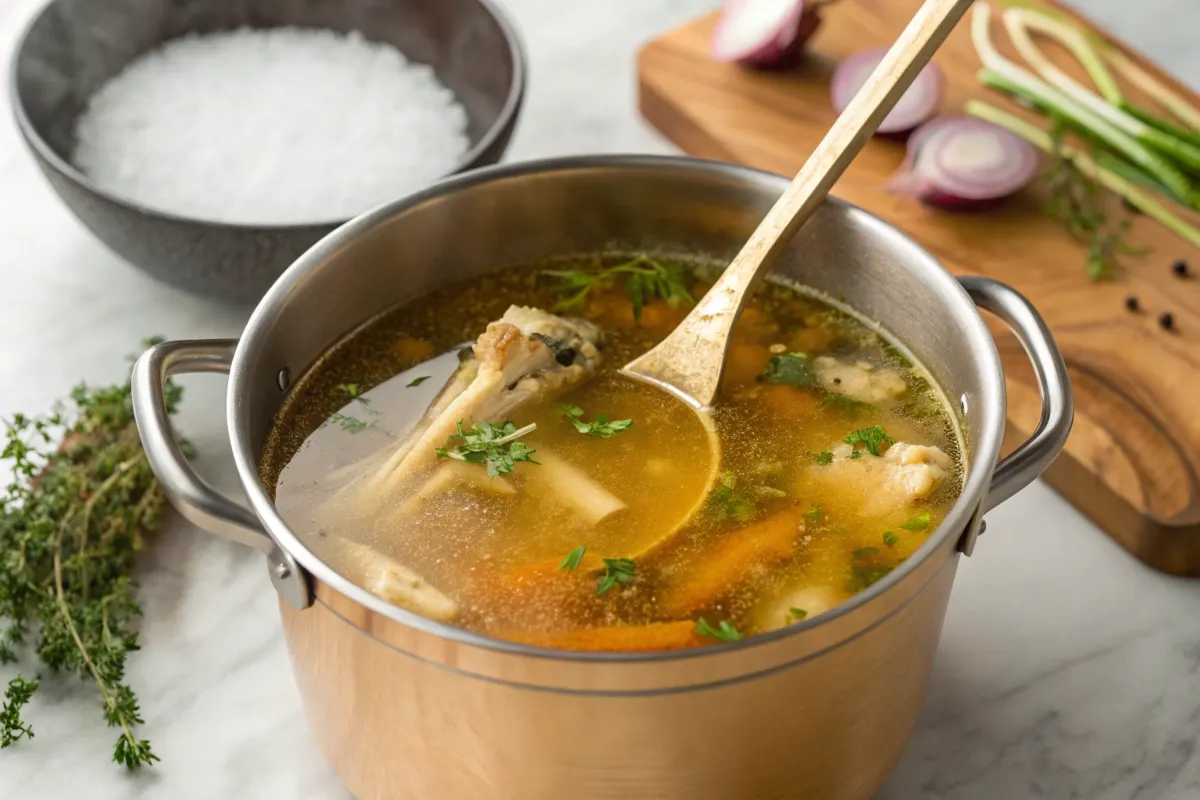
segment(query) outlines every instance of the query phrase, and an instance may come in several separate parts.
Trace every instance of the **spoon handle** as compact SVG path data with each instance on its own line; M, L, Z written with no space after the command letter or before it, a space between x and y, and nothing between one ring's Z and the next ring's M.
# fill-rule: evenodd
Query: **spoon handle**
M790 184L718 280L677 328L653 349L626 365L625 371L642 376L703 408L711 405L717 395L731 332L747 299L795 233L817 209L829 191L969 7L973 0L925 0L920 9L815 149Z

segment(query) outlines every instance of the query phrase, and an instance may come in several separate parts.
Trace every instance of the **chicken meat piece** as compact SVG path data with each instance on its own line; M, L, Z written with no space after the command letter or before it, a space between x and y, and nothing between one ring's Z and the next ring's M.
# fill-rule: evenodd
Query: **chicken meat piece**
M904 510L914 502L929 497L942 482L953 473L955 467L953 459L937 447L895 442L879 457L866 450L855 450L852 445L841 443L831 449L832 462L813 472L829 492L839 494L848 500L852 499L861 504L860 513L865 516L879 518Z
M818 381L825 390L844 395L858 401L875 405L885 405L904 395L908 388L903 376L894 369L878 367L864 360L848 363L830 356L819 356L812 362Z
M797 622L815 617L830 610L844 599L843 595L826 586L803 585L774 597L760 605L756 610L754 616L756 629L766 631L788 626Z
M525 403L577 385L594 374L601 359L602 331L587 320L560 317L533 307L511 306L500 319L491 323L469 351L464 351L464 360L412 432L371 481L374 488L396 488L405 482L414 472L436 460L435 449L444 445L460 423L468 431L475 422L500 422Z
M436 621L446 622L455 618L459 611L458 603L429 583L419 574L368 546L338 538L336 542L341 570L347 577L381 599Z

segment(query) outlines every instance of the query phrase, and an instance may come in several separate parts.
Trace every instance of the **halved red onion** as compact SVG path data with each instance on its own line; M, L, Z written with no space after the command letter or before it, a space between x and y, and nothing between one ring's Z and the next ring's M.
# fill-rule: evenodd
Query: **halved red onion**
M931 61L921 72L878 127L877 135L892 136L907 133L937 114L940 107L944 78L940 68ZM883 47L861 52L840 62L834 72L831 82L831 101L834 108L839 114L847 107L854 96L865 83L887 52L887 48Z
M928 205L951 210L980 210L994 206L1029 183L1038 171L1037 151L1025 140L991 123L972 117L961 116L936 119L921 127L909 138L906 159L888 184L889 191L916 196Z
M821 23L816 11L818 3L801 0L727 0L714 30L711 48L714 59L763 69L787 66L796 62L803 51L803 46Z

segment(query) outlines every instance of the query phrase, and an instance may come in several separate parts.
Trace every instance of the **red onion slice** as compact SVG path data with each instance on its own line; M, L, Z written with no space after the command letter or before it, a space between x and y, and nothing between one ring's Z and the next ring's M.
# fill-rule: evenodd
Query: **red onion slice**
M909 140L905 161L887 187L893 192L910 194L935 207L966 210L990 207L1027 185L1037 173L1038 153L1028 142L995 125L973 117L952 117L937 119L918 129Z
M881 135L895 135L910 131L935 115L940 107L944 79L942 71L931 61L918 75L916 79L884 119L876 131ZM886 53L888 48L877 48L861 52L840 62L834 72L831 83L831 101L834 108L839 114L848 106L852 98L865 83Z
M819 19L814 10L807 10L804 0L727 0L714 30L711 51L715 60L762 68L779 67L794 63L802 52L805 43L819 25Z

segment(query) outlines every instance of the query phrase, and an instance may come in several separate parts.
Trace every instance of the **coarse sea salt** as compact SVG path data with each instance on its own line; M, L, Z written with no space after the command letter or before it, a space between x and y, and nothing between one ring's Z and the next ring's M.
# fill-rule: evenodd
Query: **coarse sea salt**
M426 185L454 169L468 148L466 112L428 66L408 62L394 46L367 41L362 35L290 27L189 36L174 40L134 62L95 93L78 122L75 164L101 187L144 206L182 216L229 223L269 225L327 222L348 218Z

